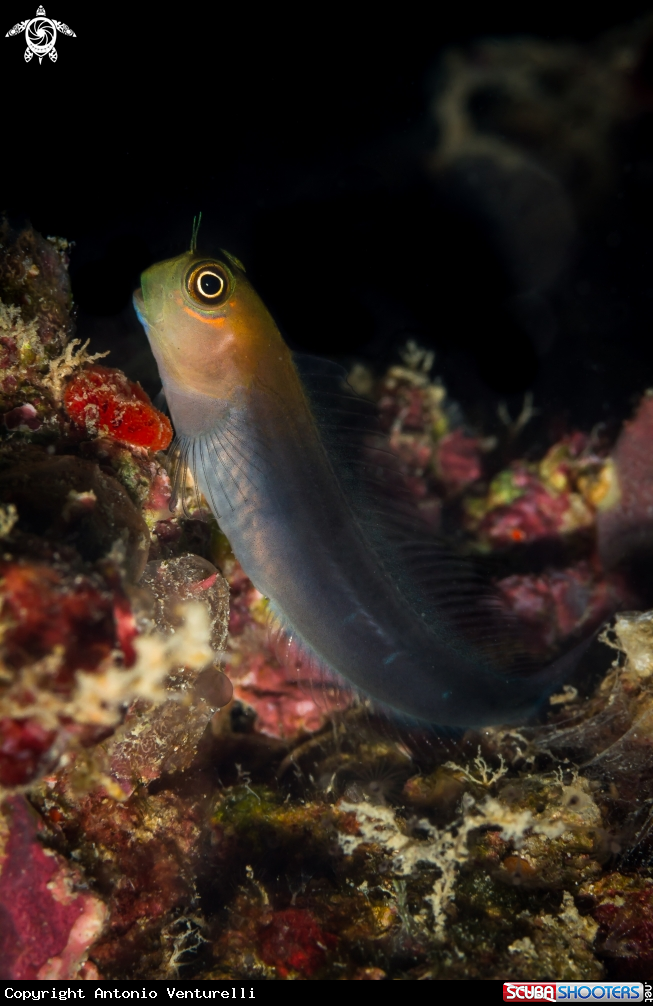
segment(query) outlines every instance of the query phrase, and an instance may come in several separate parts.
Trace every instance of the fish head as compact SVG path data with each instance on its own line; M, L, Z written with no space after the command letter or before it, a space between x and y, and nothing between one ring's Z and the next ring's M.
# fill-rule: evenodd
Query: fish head
M246 384L255 378L263 359L271 351L287 351L282 338L272 318L246 277L243 265L227 251L217 256L205 256L189 252L151 266L141 275L141 287L134 295L135 310L148 336L164 385L173 385L180 391L208 394L214 397L227 397L227 391L236 384Z

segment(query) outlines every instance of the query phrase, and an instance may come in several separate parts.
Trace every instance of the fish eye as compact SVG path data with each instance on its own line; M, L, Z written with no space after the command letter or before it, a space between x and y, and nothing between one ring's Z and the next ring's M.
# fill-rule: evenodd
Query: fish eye
M187 279L187 289L191 296L196 300L206 305L213 305L221 303L229 292L229 277L224 268L216 263L202 263L192 269Z

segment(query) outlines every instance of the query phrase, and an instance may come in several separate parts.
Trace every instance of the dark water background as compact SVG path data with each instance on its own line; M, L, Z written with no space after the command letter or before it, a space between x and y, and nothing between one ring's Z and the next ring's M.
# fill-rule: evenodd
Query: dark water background
M525 224L513 242L501 226L501 195L492 226L483 199L471 198L469 178L436 176L430 162L441 138L431 110L433 94L443 82L442 55L455 46L467 51L476 38L532 36L559 45L572 41L596 54L596 40L618 25L630 26L649 9L638 3L556 10L542 5L515 9L402 5L393 10L370 7L366 13L332 5L308 6L302 14L242 5L179 6L170 16L162 8L115 5L99 11L58 0L46 13L70 24L78 38L58 38L59 62L23 62L23 38L1 38L0 74L4 98L1 207L15 224L28 219L42 232L74 240L71 268L81 336L91 336L94 348L114 348L109 363L124 367L153 393L158 390L155 368L129 305L141 269L188 246L193 215L203 210L202 243L228 247L242 259L293 348L331 356L359 358L382 370L410 336L437 351L436 368L471 417L488 424L502 398L514 413L530 389L550 428L620 421L653 378L653 44L641 43L637 66L628 72L631 108L613 119L605 143L611 167L598 195L582 206L583 178L570 196L575 228L548 280L519 276L525 241L536 262L548 236ZM32 13L22 0L3 7L4 31ZM481 129L494 98L490 93L472 110Z

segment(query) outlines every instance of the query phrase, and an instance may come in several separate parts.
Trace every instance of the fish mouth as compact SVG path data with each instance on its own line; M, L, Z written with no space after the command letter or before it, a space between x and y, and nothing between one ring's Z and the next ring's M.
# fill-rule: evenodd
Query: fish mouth
M146 312L145 302L142 290L142 288L138 288L134 293L132 299L134 309L139 321L147 333L149 334L150 327L157 324L157 320L153 320L149 318Z
M142 327L147 328L147 322L145 316L145 307L142 289L138 288L133 294L132 300L135 311L139 321L144 326Z

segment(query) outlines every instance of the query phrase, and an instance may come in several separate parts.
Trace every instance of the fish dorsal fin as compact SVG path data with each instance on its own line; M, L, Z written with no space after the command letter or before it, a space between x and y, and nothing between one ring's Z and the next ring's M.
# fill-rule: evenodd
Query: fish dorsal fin
M346 370L336 363L295 353L294 358L327 455L358 525L380 561L418 617L433 625L446 621L453 631L478 652L480 658L504 673L524 673L535 667L524 647L520 628L514 617L502 605L491 584L473 559L456 553L445 541L437 536L421 516L409 491L397 457L392 452L380 425L376 406L356 393L347 382Z
M349 384L344 367L330 361L294 353L294 359L326 449L339 477L350 483L355 496L362 492L366 497L371 493L376 504L379 491L382 496L390 494L395 504L384 516L397 520L401 511L401 496L408 502L408 496L396 457L389 449L387 439L380 426L377 407L372 402L357 394Z

